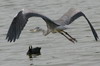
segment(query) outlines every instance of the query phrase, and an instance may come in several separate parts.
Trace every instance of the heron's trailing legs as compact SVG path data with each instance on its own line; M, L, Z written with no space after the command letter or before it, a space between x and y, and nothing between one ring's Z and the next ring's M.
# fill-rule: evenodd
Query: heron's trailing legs
M67 35L72 39L77 42L77 40L67 33L68 32L62 31L63 32Z
M70 41L74 43L74 41L76 41L76 39L75 38L73 38L68 33L67 34L65 32L58 31L61 35L65 36ZM68 35L70 37L69 39L66 35ZM64 33L65 33L65 34ZM66 35L65 35L66 34Z

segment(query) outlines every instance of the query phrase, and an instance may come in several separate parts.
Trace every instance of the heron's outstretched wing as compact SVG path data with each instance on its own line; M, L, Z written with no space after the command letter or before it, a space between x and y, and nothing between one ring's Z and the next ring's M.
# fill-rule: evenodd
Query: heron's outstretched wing
M31 12L23 13L23 11L21 11L17 14L16 18L15 16L11 24L7 34L6 39L11 42L13 42L11 41L15 42L15 40L19 38L20 35L28 20L28 18L33 17L40 17L47 23L51 23L48 25L50 25L54 24L52 25L56 24L51 20L45 16L37 13Z
M62 26L66 25L69 25L70 24L75 20L81 16L83 16L83 13L80 11L73 8L71 8L67 11L69 12L67 12L59 19L54 22L60 25L64 25Z
M85 14L80 11L73 8L70 8L72 9L68 9L70 10L61 17L61 18L54 22L59 25L64 25L62 26L67 25L68 25L72 23L73 21L82 16L86 19L91 29L96 41L98 40L98 36L95 30L92 25L88 19L85 15Z
M17 15L16 18L15 16L11 24L7 34L6 39L9 39L7 40L11 42L14 41L19 38L20 34L24 27L27 22L27 21L23 15L21 10Z

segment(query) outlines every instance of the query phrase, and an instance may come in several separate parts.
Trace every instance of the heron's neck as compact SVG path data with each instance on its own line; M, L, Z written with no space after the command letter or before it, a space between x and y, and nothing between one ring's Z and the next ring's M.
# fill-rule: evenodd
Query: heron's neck
M48 35L50 32L50 31L42 29L40 30L42 31L44 36Z

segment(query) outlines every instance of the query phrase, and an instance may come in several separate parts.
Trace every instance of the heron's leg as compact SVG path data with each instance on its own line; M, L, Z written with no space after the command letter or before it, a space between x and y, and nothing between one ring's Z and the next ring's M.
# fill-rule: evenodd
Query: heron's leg
M74 43L74 41L66 36L66 35L59 31L58 32L65 37L70 41Z
M78 41L66 32L64 30L63 32L75 41L77 42Z

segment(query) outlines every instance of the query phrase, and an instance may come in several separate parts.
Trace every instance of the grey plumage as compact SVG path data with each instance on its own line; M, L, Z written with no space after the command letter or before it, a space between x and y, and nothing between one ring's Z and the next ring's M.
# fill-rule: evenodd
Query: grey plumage
M47 32L46 30L45 35L48 35L50 32L55 33L57 32L64 36L69 40L72 42L77 41L75 38L71 37L68 33L64 31L64 30L67 28L63 26L68 25L72 23L73 21L82 16L86 19L91 29L93 34L96 41L98 40L98 36L95 30L90 22L87 18L84 13L76 9L72 8L70 9L69 10L69 11L65 13L62 17L57 20L52 20L45 16L39 13L33 12L26 12L25 14L23 10L22 10L18 13L16 17L15 16L11 24L7 34L6 39L11 42L14 41L19 38L20 35L23 29L28 21L29 18L32 17L40 17L46 22L47 26Z

